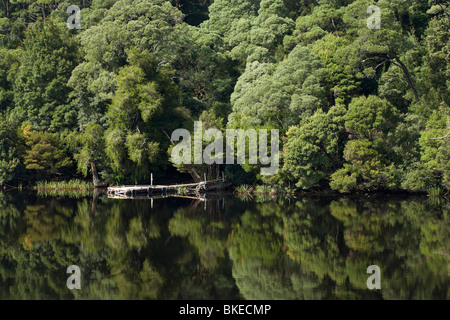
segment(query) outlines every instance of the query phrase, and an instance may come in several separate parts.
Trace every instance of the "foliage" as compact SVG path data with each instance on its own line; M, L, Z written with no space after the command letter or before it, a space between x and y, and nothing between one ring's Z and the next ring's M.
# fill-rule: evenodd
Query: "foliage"
M248 127L264 125L272 125L285 130L291 125L297 124L303 118L311 115L323 104L324 92L321 84L324 74L320 61L305 47L297 46L289 55L287 59L281 62L277 68L274 64L257 62L248 62L246 70L237 82L235 90L231 97L233 112L230 116L231 125L236 126Z
M58 174L60 169L64 167L70 166L72 162L69 157L67 157L65 149L57 134L32 130L28 124L23 127L23 135L27 148L24 155L24 163L27 169L34 170L38 172L42 172L43 175L54 175Z
M367 10L374 2L366 0L313 1L309 0L102 0L94 1L74 0L69 4L81 7L82 28L70 30L66 26L68 1L62 1L0 0L0 184L17 185L31 179L71 179L92 176L93 183L147 183L151 172L161 176L176 176L175 170L190 173L194 180L201 180L204 173L214 178L223 170L233 184L293 185L304 190L334 189L342 192L392 190L423 192L434 185L447 191L450 185L449 148L450 65L449 48L449 4L445 1L381 0L375 3L380 8L381 24L380 29L367 27L371 17ZM172 148L171 133L180 127L191 131L195 120L202 120L208 128L217 128L223 132L228 129L280 129L280 170L272 177L258 175L258 165L173 165L170 158ZM24 136L23 128L31 128Z
M71 180L69 181L58 181L60 182L52 181L39 181L34 188L37 192L38 196L45 197L57 197L80 198L92 196L95 187L93 183L77 180Z
M20 55L20 65L14 78L14 107L13 114L23 121L30 121L36 130L53 132L73 129L77 115L75 110L70 108L68 102L69 89L67 83L72 71L78 63L77 47L73 38L69 34L68 29L48 19L45 23L37 22L34 27L27 30Z
M340 147L342 143L343 133L343 116L346 111L341 105L331 108L327 115L320 109L312 116L303 120L298 127L291 127L286 134L287 140L284 146L284 160L283 173L297 180L296 185L304 189L308 189L319 184L322 180L326 180L330 173L334 171L339 165L342 154Z
M20 159L18 153L16 149L15 144L17 140L17 135L13 129L11 121L7 120L0 113L0 185L3 185L13 180L20 165Z
M253 186L244 184L244 185L237 186L235 189L236 193L241 194L250 194L253 190Z

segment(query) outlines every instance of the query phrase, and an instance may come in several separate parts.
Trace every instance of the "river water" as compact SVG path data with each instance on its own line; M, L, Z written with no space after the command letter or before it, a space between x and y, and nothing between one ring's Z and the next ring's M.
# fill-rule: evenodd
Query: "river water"
M127 200L108 199L105 195L84 197L80 195L54 196L30 193L0 193L0 299L287 299L449 299L450 219L450 204L444 200L433 200L426 197L374 196L340 197L325 195L293 198L261 197L212 196L207 200L178 198ZM73 265L80 267L80 289L69 289L67 268ZM379 266L380 289L369 289L368 284L376 283L375 274L367 273L368 266Z

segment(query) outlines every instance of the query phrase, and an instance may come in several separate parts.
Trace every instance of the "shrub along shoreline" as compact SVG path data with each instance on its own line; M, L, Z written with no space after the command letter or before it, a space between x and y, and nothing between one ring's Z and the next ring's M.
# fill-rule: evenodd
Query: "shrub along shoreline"
M42 191L47 190L45 191L56 190L71 190L88 191L96 189L92 182L88 182L76 179L75 180L63 181L38 181L33 189L38 191Z

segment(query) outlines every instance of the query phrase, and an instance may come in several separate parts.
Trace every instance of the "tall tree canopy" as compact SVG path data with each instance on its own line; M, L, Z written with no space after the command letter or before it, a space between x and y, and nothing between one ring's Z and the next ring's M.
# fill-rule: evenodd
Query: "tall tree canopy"
M301 189L331 188L342 192L389 189L399 189L423 192L432 187L447 188L449 179L448 155L450 90L449 51L450 10L448 0L382 0L375 2L367 0L136 0L60 1L0 0L0 108L2 129L0 161L1 183L21 183L33 169L30 150L47 149L66 155L80 175L98 182L104 179L111 183L139 183L148 181L149 173L190 172L198 181L202 172L212 175L226 169L230 177L240 177L250 183L260 180L295 185ZM271 177L258 176L256 166L247 164L239 166L173 165L169 158L174 145L170 139L172 130L185 128L193 133L193 121L207 121L206 127L216 126L223 132L228 129L280 129L281 170ZM81 29L67 29L68 5L77 5L81 10ZM31 124L36 139L27 143L20 128ZM379 14L379 28L371 21ZM55 176L55 168L46 171Z

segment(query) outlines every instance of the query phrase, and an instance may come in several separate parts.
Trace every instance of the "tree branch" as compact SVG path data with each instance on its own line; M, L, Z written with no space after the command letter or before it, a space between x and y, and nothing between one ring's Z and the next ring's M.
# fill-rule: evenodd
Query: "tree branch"
M431 140L445 139L450 137L450 132L448 133L444 136L443 137L431 138Z

